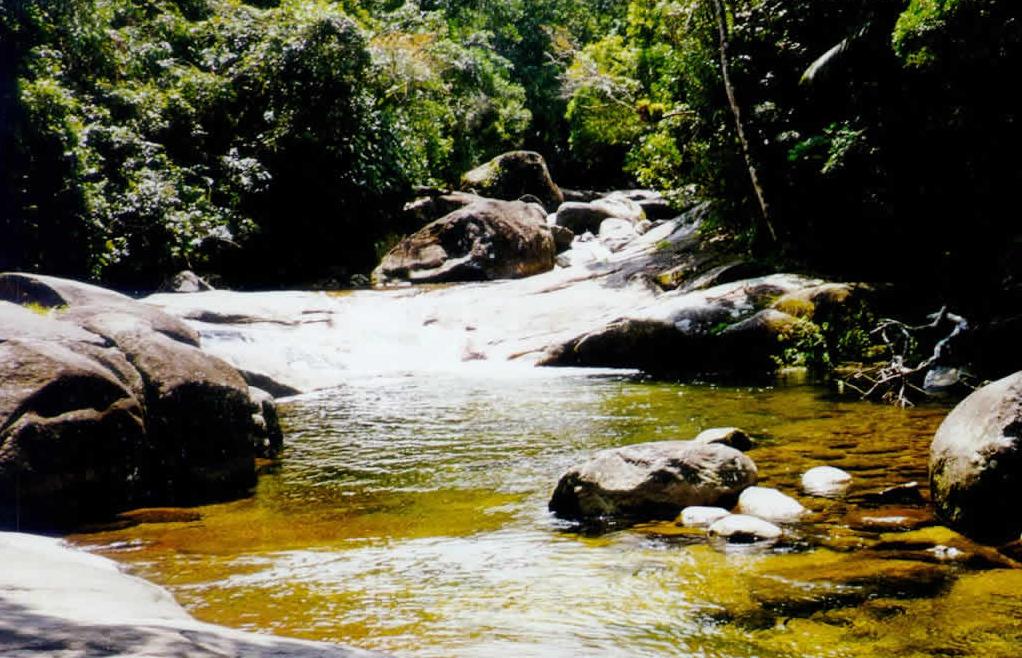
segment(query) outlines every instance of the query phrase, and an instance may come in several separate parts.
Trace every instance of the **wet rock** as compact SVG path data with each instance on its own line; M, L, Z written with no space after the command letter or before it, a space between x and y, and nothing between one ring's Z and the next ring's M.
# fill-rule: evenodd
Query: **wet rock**
M871 532L888 532L902 530L912 530L936 524L936 519L929 511L914 507L895 507L891 506L868 510L857 510L848 514L845 519L845 523L850 527L857 530Z
M560 517L573 520L589 520L618 517L634 520L674 519L683 508L696 505L705 506L733 500L741 491L756 481L756 466L746 455L729 447L715 444L701 445L686 441L665 441L628 446L601 451L590 460L567 471L561 478L549 503L549 509Z
M938 514L952 526L968 535L988 540L1005 540L1017 538L1022 530L1022 508L1005 502L1017 500L1022 490L1022 372L1018 372L979 389L964 400L949 414L937 431L930 449L930 474L931 494Z
M738 502L737 512L776 522L793 522L799 520L807 511L798 501L777 490L763 487L749 487L742 492Z
M767 309L759 312L747 319L732 325L723 330L720 336L722 353L728 354L733 363L740 364L748 370L771 371L776 367L775 357L779 351L779 347L793 334L799 322L794 316L771 309Z
M783 535L783 531L777 526L761 518L744 514L731 514L712 523L709 527L707 532L712 537L723 539L729 543L740 544L746 544L776 541Z
M265 390L250 386L249 391L250 398L258 410L253 417L257 429L255 433L256 445L256 453L257 457L270 458L275 457L283 447L283 433L279 421L276 403L273 396Z
M959 564L975 569L986 569L1019 568L1019 563L1006 554L999 553L996 549L978 544L943 526L930 526L919 530L888 533L881 535L880 540L871 546L870 552L883 555L889 559L910 559L941 564Z
M683 509L677 520L678 525L692 528L707 527L711 525L715 522L731 514L728 510L720 507L698 506L690 506Z
M190 270L185 270L176 274L163 283L158 290L158 292L173 293L192 293L208 291L215 289L209 283Z
M553 212L564 200L563 194L551 178L546 163L540 154L529 151L514 151L500 155L463 175L461 185L463 190L473 192L484 197L509 201L516 200L525 195L530 194L540 199L547 211Z
M555 242L550 229L545 222L545 214L539 206L516 201L508 202L487 199L471 204L428 225L416 233L405 238L386 255L373 274L374 283L384 284L406 281L417 283L432 283L456 281L471 281L525 277L552 269L555 261Z
M703 444L720 444L728 446L744 452L749 450L753 447L753 443L750 437L745 431L735 427L723 427L719 428L712 428L704 430L697 435L693 440L694 443Z
M179 508L141 508L118 514L117 518L129 521L134 524L186 523L200 521L202 517L201 513L193 509Z
M805 492L813 495L827 497L837 495L845 491L851 482L852 476L845 471L831 466L820 466L809 469L801 478L802 487Z

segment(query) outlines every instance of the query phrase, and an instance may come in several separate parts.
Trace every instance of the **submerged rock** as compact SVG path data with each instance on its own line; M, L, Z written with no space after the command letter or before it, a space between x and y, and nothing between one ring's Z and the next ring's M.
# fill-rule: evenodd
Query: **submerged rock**
M684 508L695 505L705 506L734 500L741 491L755 483L757 474L755 464L741 452L719 444L702 445L687 441L665 441L633 445L601 451L590 460L567 471L561 478L549 503L549 509L560 517L573 520L590 520L619 517L631 520L672 519Z
M739 513L754 516L774 522L795 522L808 511L795 499L774 489L754 486L744 490L739 498L737 510Z
M414 234L405 238L386 255L373 274L374 283L381 284L408 281L414 283L435 283L457 281L473 281L524 277L547 271L554 267L556 251L554 237L545 220L546 215L537 204L486 199L469 205L433 222Z
M802 487L805 492L814 495L826 497L839 494L846 490L852 479L851 475L845 471L831 466L820 466L809 469L801 478Z
M891 506L874 509L858 510L849 513L845 520L849 527L860 531L877 532L907 531L934 525L936 521L935 517L927 510L915 507L900 507Z
M380 654L329 644L245 632L196 621L163 588L123 573L112 560L67 547L60 540L16 533L0 533L0 609L0 654L25 658L51 658L55 656L145 656L151 658L216 658L226 656L243 656L250 658L382 658Z
M488 198L512 201L529 194L538 198L547 211L553 212L564 200L563 194L551 178L545 161L540 154L529 151L513 151L498 156L463 175L461 182L462 189Z
M938 429L931 445L929 466L932 498L938 514L952 526L968 535L983 539L1006 540L1017 538L1022 530L1022 508L1007 501L1017 501L1022 491L1022 371L981 388L962 401L947 417Z

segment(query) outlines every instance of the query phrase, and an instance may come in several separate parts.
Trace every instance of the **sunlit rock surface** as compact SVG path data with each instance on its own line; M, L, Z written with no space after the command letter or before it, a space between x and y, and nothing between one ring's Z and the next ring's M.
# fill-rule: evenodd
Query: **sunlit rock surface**
M186 656L193 658L243 656L250 658L371 658L380 654L326 644L243 632L196 621L163 588L122 573L113 561L64 546L59 540L17 533L0 533L0 651L0 655L34 658L111 655L162 658Z

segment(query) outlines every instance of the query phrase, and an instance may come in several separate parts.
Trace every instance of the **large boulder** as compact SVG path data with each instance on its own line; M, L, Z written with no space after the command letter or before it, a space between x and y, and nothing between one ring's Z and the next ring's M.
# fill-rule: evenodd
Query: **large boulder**
M280 444L267 399L251 392L238 370L197 348L198 336L187 325L155 308L110 291L62 279L22 274L0 274L0 295L27 306L0 300L0 526L61 527L103 517L132 506L200 503L244 494L255 482L255 455L271 453Z
M577 233L588 231L595 234L599 232L602 223L608 219L619 219L633 225L645 219L645 214L641 206L624 195L619 193L612 193L604 197L588 202L580 202L572 201L561 204L557 209L555 222L559 225L566 227Z
M947 417L938 429L931 445L929 462L931 495L937 511L950 525L975 538L994 541L1017 539L1022 529L1022 508L1010 501L1017 501L1022 491L1022 372L1017 372L976 391L963 400Z
M464 174L461 181L462 190L472 192L484 197L505 200L516 200L526 195L532 195L538 199L547 211L552 212L564 201L563 195L557 185L552 180L545 162L540 154L529 151L512 151L498 156L486 163Z
M421 283L519 278L547 271L554 267L556 250L554 238L545 220L546 214L539 205L530 203L481 199L428 225L416 233L405 238L386 255L372 275L377 285L405 281Z
M683 508L691 506L709 506L733 503L742 490L756 483L757 470L751 459L739 451L721 444L699 444L689 441L666 441L633 445L601 451L588 461L567 471L561 478L549 502L549 509L559 517L580 521L618 518L630 520L674 519Z

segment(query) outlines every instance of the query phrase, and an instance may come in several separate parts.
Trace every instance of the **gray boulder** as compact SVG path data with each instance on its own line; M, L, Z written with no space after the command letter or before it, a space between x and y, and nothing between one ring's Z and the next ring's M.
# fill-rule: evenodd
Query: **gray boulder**
M373 274L374 283L386 284L404 281L423 283L519 278L547 271L554 267L556 252L554 237L545 221L546 214L538 205L519 202L484 199L456 211L428 225L414 234L405 238L386 255Z
M279 449L279 426L273 423L272 399L254 398L241 374L225 362L198 349L198 335L180 321L150 306L88 284L23 274L0 274L0 295L26 303L26 307L0 300L0 526L64 527L139 505L194 504L243 495L255 482L255 456Z
M757 475L755 464L744 454L732 448L718 444L702 445L687 441L666 441L633 445L601 451L590 460L567 471L561 478L549 503L549 509L559 517L579 521L618 518L630 520L674 519L682 509L691 506L710 506L732 502L742 490L755 483Z
M952 526L976 538L995 541L1017 539L1022 528L1022 509L1010 502L1018 500L1022 487L1022 372L1018 372L975 391L956 406L939 427L931 444L929 465L931 493L937 513Z
M513 151L498 156L463 175L461 181L461 189L484 197L509 201L516 200L526 195L531 195L539 199L546 210L552 212L564 201L563 194L551 178L545 160L537 153L529 151Z
M215 289L206 280L189 270L183 270L170 278L159 288L158 292L175 293L192 293L210 291Z

